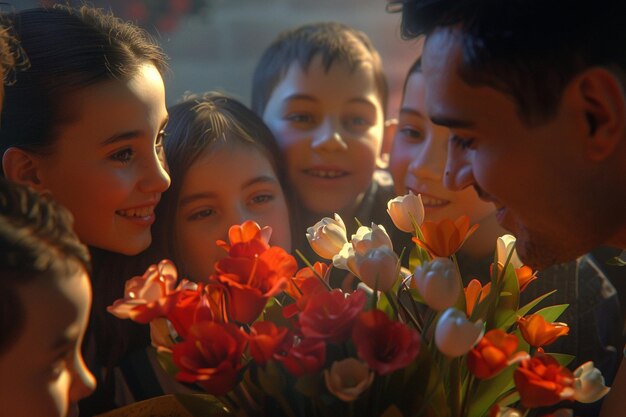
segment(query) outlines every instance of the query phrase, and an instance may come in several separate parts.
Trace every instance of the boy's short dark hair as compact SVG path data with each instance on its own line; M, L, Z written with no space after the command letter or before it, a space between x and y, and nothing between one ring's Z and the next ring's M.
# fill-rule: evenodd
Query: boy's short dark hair
M22 329L24 314L21 302L15 288L38 279L50 279L74 273L80 267L90 271L88 250L78 239L72 228L73 219L68 210L53 201L24 186L9 182L0 177L0 335L0 354L10 347L17 339Z
M375 81L382 108L386 112L388 93L388 87L380 56L367 35L347 25L336 22L323 22L304 25L282 32L264 52L255 69L253 78L251 107L257 114L262 115L274 89L294 62L298 62L303 70L307 70L314 56L321 55L324 66L327 72L334 62L346 62L352 70L362 63L367 62L372 64Z
M459 70L461 78L469 84L489 86L511 96L516 102L522 119L530 125L542 123L549 120L555 115L564 88L575 75L588 68L595 66L602 66L614 72L625 84L626 56L623 49L626 44L626 26L623 21L626 14L626 1L600 0L593 2L559 0L400 0L391 2L402 8L402 34L406 39L428 34L441 27L454 27L460 30L462 38L462 64Z

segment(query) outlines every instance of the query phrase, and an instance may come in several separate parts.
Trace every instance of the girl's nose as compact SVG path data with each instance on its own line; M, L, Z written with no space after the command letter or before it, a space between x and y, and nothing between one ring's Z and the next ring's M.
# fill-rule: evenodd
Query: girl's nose
M442 181L446 160L446 156L445 141L443 149L440 142L431 137L427 137L425 141L420 146L415 149L410 163L408 169L417 179L427 179L439 182Z
M171 182L170 177L166 169L164 157L155 154L151 160L144 165L145 172L143 172L143 177L139 185L142 192L149 193L161 193L165 191L169 188Z
M72 373L72 379L69 396L70 402L74 403L79 401L79 400L92 394L96 387L96 382L94 377L85 364L81 355L79 353L75 361L74 370Z

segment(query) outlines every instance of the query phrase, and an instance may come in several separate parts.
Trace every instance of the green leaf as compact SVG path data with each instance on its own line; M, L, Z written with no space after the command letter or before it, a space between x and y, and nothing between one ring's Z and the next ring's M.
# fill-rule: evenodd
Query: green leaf
M495 320L494 327L501 328L514 316L519 307L519 285L515 269L511 263L508 264L501 277L502 281L500 283L498 303L495 312Z
M486 380L476 380L477 388L474 392L469 406L468 417L482 417L487 414L490 408L501 395L512 389L514 385L512 376L517 364L508 367L494 377Z
M622 267L626 266L626 261L617 256L613 257L606 261L606 264L612 266L617 266Z
M557 305L549 306L537 311L535 314L542 316L546 321L551 322L555 322L561 315L569 306L569 304L561 304Z
M546 298L556 292L558 290L554 290L536 298L528 303L524 306L520 308L517 312L504 323L501 328L507 330L515 323L517 316L523 316L527 315L529 311L537 305Z
M285 387L285 381L278 365L274 362L271 361L266 364L265 368L259 367L257 371L258 379L260 387L267 393L275 397L281 397L283 391Z
M546 352L547 354L551 356L558 361L561 366L566 366L570 363L575 359L574 355L565 354L561 353L556 353Z
M233 416L235 415L228 411L217 397L207 394L173 394L176 399L185 409L187 411L194 416L208 416L206 415L222 417Z
M173 353L161 350L156 350L156 356L158 361L161 366L169 375L174 376L178 373L179 370L173 361L172 354Z

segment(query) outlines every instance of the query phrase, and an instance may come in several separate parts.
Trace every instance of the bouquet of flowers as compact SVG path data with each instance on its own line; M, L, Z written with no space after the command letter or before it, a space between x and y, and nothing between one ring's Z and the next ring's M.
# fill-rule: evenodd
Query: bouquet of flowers
M569 332L566 324L555 322L567 305L549 306L530 313L550 292L520 307L520 294L536 275L521 263L514 251L515 239L508 234L498 239L489 281L484 287L477 279L464 286L454 255L478 226L470 227L468 217L434 223L425 221L421 198L411 193L388 202L388 211L396 227L414 236L407 269L403 268L385 229L380 225L363 226L348 240L342 218L324 218L306 232L313 250L333 264L316 263L299 270L295 258L280 247L269 246L271 230L250 221L231 227L228 241L216 242L228 254L216 263L215 272L205 284L179 280L175 265L166 259L126 283L125 296L108 308L116 316L151 325L152 340L164 365L181 382L201 387L214 414L245 416L380 416L521 417L531 409L556 404L564 400L594 402L609 392L599 371L589 361L573 372L564 367L573 357L543 352L543 347ZM328 285L330 268L345 269L360 279L357 289L348 292ZM566 409L554 415L571 415Z

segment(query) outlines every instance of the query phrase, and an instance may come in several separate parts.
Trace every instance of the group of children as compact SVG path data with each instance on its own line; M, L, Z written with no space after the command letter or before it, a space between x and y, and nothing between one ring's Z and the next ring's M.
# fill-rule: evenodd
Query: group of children
M3 176L0 191L0 312L0 409L12 410L9 415L65 415L80 401L80 415L93 415L131 402L182 389L162 371L149 344L148 328L109 315L104 308L122 295L125 281L164 257L174 261L181 275L195 281L207 280L221 254L214 241L226 238L229 227L249 219L273 228L271 244L303 252L309 260L316 260L306 241L305 230L323 217L339 212L352 234L360 221L383 224L393 237L398 235L385 210L387 201L410 190L422 195L427 219L434 220L466 214L481 226L460 254L462 274L486 277L496 238L506 232L497 225L494 205L481 201L473 189L451 192L442 183L449 132L430 123L424 103L424 87L418 60L407 75L398 123L386 121L388 91L380 58L366 34L339 23L308 24L280 34L264 53L254 73L251 108L222 93L190 95L168 109L165 104L163 75L167 68L162 50L138 27L89 8L54 7L21 11L5 17L8 34L18 42L29 62L28 69L14 69L15 80L5 87L0 133ZM593 358L610 381L621 341L620 314L615 292L591 257L585 257L572 264L540 272L540 279L527 290L530 297L558 287L559 301L570 304L567 320L573 330L560 350L587 359ZM388 173L381 162L382 148L393 140ZM32 411L24 405L48 407Z

